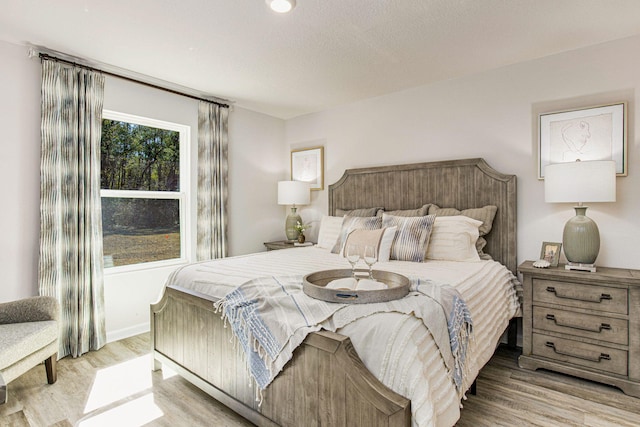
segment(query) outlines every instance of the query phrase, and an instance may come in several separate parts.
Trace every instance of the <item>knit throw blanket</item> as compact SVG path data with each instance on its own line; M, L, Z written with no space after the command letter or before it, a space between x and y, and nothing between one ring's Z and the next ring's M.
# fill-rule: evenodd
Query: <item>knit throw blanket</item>
M215 304L216 310L221 311L223 319L230 324L232 331L242 348L248 368L260 389L265 389L291 358L295 349L309 333L323 329L334 331L359 318L382 312L398 312L413 315L422 320L433 336L460 396L466 389L466 352L472 329L472 321L467 306L455 288L425 280L411 278L411 292L402 299L382 303L360 304L342 304L326 302L309 297L302 291L302 276L270 276L251 280L238 287Z

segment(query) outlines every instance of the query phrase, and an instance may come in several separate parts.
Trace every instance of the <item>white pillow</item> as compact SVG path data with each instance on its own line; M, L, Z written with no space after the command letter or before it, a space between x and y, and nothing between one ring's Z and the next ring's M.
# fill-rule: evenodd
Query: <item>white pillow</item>
M484 222L461 215L456 216L437 216L432 230L429 243L427 249L426 258L433 260L466 261L481 261L476 248L476 242L479 236L479 228Z
M341 230L344 217L332 216L325 216L321 219L318 237L317 247L323 248L331 250L336 243Z

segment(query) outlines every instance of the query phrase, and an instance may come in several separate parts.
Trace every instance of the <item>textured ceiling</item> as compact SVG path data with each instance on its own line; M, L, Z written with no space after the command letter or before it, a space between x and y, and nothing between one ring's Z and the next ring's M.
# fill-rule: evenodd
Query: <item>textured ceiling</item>
M284 15L273 13L262 0L0 0L0 40L27 45L32 44L140 73L233 101L239 106L285 119L354 101L446 79L458 77L640 33L640 0L301 0L291 13Z

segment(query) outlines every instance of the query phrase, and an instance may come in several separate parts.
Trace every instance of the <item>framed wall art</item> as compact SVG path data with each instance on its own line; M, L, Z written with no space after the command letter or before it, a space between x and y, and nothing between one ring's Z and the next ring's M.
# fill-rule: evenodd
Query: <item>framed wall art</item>
M300 181L309 182L311 190L323 190L324 186L323 177L323 147L310 148L291 151L291 179L295 181Z
M576 161L603 160L614 160L616 164L616 172L618 176L627 176L627 143L626 102L614 104L564 111L539 114L538 175L539 180L544 178L544 168L550 164Z

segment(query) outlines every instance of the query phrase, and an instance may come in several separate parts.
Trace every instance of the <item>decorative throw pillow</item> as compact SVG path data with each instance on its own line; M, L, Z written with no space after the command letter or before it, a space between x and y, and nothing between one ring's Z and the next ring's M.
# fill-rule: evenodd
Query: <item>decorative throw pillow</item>
M383 212L389 214L387 215L399 216L412 217L425 216L429 214L429 209L432 204L426 204L421 207L416 209L399 210L387 211Z
M318 235L317 247L323 248L331 250L335 245L339 236L344 218L345 217L329 216L324 215L321 220Z
M336 209L336 216L346 216L353 217L351 216L360 217L372 217L379 216L378 211L384 209L381 207L373 207L371 208L367 208L348 210L340 209Z
M351 231L348 235L344 246L342 255L344 256L344 248L351 244L359 245L363 249L367 244L376 247L377 260L381 262L385 262L389 261L391 248L395 235L397 227L393 226L394 227L383 228L372 230L367 230L359 229Z
M353 230L358 229L372 230L381 228L383 218L374 216L372 217L367 217L345 216L342 224L340 233L331 253L341 254L348 234Z
M358 247L360 252L360 255L363 256L365 246L371 246L375 248L377 254L379 250L380 244L385 231L384 227L379 229L370 230L358 229L352 230L346 237L342 255L346 257L347 249L350 245L354 245Z
M460 216L446 216L436 217L427 249L426 258L433 260L464 261L480 261L479 255L476 249L476 242L479 236L479 228L482 224L482 222L466 216L458 215Z
M385 231L380 244L380 248L378 254L378 262L388 262L390 259L391 248L397 231L397 226L393 226L391 227L384 227Z
M476 243L476 248L479 254L482 259L491 259L488 255L483 253L483 249L486 245L486 241L483 237L491 231L494 219L497 211L497 207L492 205L488 205L481 208L476 208L466 209L461 211L454 208L441 208L436 205L432 205L429 209L429 214L433 214L439 216L449 216L462 215L481 221L483 223L479 228L479 237Z
M430 215L419 217L405 217L389 215L383 212L382 223L383 227L388 227L397 226L397 230L392 245L391 250L390 259L395 260L418 262L423 262L425 257L431 231L435 219L435 215Z

